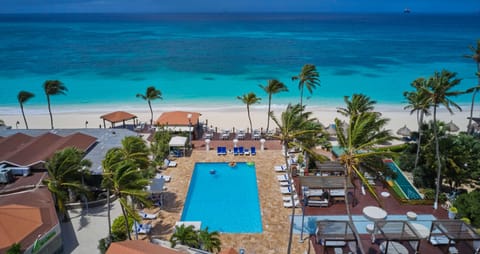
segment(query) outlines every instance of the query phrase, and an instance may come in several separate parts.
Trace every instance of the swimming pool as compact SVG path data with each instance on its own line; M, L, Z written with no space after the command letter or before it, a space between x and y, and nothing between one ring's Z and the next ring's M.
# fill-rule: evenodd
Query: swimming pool
M327 216L305 216L304 221L304 233L314 233L316 228L316 221L323 220L332 220L348 221L349 219L347 215L331 215ZM413 221L409 220L406 215L388 215L386 219L387 221L394 220L409 221L413 223L417 223L423 225L429 229L431 228L432 221L436 220L436 217L430 214L418 214L417 219ZM366 227L368 224L372 224L372 221L368 220L365 216L361 215L352 215L354 225L357 230L359 234L367 234ZM300 234L302 229L302 215L296 215L294 219L294 234Z
M391 160L384 160L385 164L394 172L395 172L397 176L394 180L401 190L406 197L411 200L417 200L422 199L422 197L418 191L413 185L406 177L404 174L396 164L396 163Z
M218 231L224 233L262 233L262 227L259 198L256 177L255 164L237 162L233 168L227 163L205 163L196 163L190 184L187 196L180 221L201 221L201 225L202 229L208 227L209 231Z

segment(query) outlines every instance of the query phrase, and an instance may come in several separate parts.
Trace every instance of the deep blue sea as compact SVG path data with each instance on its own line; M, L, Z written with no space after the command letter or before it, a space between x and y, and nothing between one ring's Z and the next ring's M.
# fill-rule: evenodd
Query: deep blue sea
M46 102L42 87L44 80L59 79L68 87L67 96L53 96L52 101L58 111L76 110L80 107L94 109L120 106L125 109L145 106L145 102L135 97L136 93L144 93L147 86L153 85L162 91L163 100L155 101L155 105L164 109L188 107L203 108L245 107L236 97L252 90L267 103L266 96L258 85L267 83L268 79L276 78L287 84L291 92L274 95L273 104L295 103L299 101L298 83L291 81L305 63L315 64L320 72L321 85L311 94L305 93L305 104L338 106L343 104L343 96L355 93L365 93L382 104L404 104L403 94L415 78L431 76L434 71L444 69L456 72L463 79L459 90L476 85L476 64L463 56L471 53L468 47L480 39L480 14L445 15L435 14L247 14L225 14L47 14L0 15L0 114L18 113L17 93L22 89L37 94L25 107L44 111ZM470 96L456 98L457 102L468 104Z

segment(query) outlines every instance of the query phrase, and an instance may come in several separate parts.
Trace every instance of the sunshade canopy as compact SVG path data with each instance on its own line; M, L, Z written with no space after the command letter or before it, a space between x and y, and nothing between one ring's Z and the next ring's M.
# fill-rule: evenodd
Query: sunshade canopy
M122 254L126 253L135 254L146 254L153 253L172 254L176 254L181 253L179 251L150 243L146 241L140 240L126 240L128 241L117 242L113 242L108 249L106 253L109 254Z
M344 187L345 181L345 177L343 176L301 176L299 177L300 181L300 185L303 186L314 189L343 189ZM347 189L354 188L353 184L349 181L347 181Z
M172 137L169 143L169 146L172 147L183 147L185 146L187 141L187 137L179 136L176 136Z

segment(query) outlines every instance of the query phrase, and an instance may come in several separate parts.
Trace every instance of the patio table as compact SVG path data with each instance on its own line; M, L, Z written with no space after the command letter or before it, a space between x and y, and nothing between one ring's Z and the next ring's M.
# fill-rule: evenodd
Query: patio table
M387 217L387 212L383 209L379 207L375 206L368 206L364 207L362 212L366 218L372 221L376 221L383 220ZM374 243L375 241L375 236L376 228L374 228L371 237L371 242Z
M430 234L430 230L425 226L421 224L417 223L411 223L411 224L423 239L427 239Z
M380 249L382 253L389 254L404 254L409 253L408 249L400 243L399 242L391 241L385 241L380 245ZM388 247L387 249L387 245L388 243Z

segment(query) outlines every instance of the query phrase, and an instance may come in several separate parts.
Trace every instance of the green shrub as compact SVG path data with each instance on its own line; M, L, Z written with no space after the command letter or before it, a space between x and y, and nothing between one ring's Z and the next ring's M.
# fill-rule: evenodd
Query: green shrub
M6 254L19 254L23 253L21 251L21 245L19 243L15 243L7 250Z
M115 242L119 241L123 241L127 239L127 230L131 230L134 222L134 219L130 217L128 219L128 229L125 228L125 219L123 215L121 215L115 219L112 225L112 241Z

